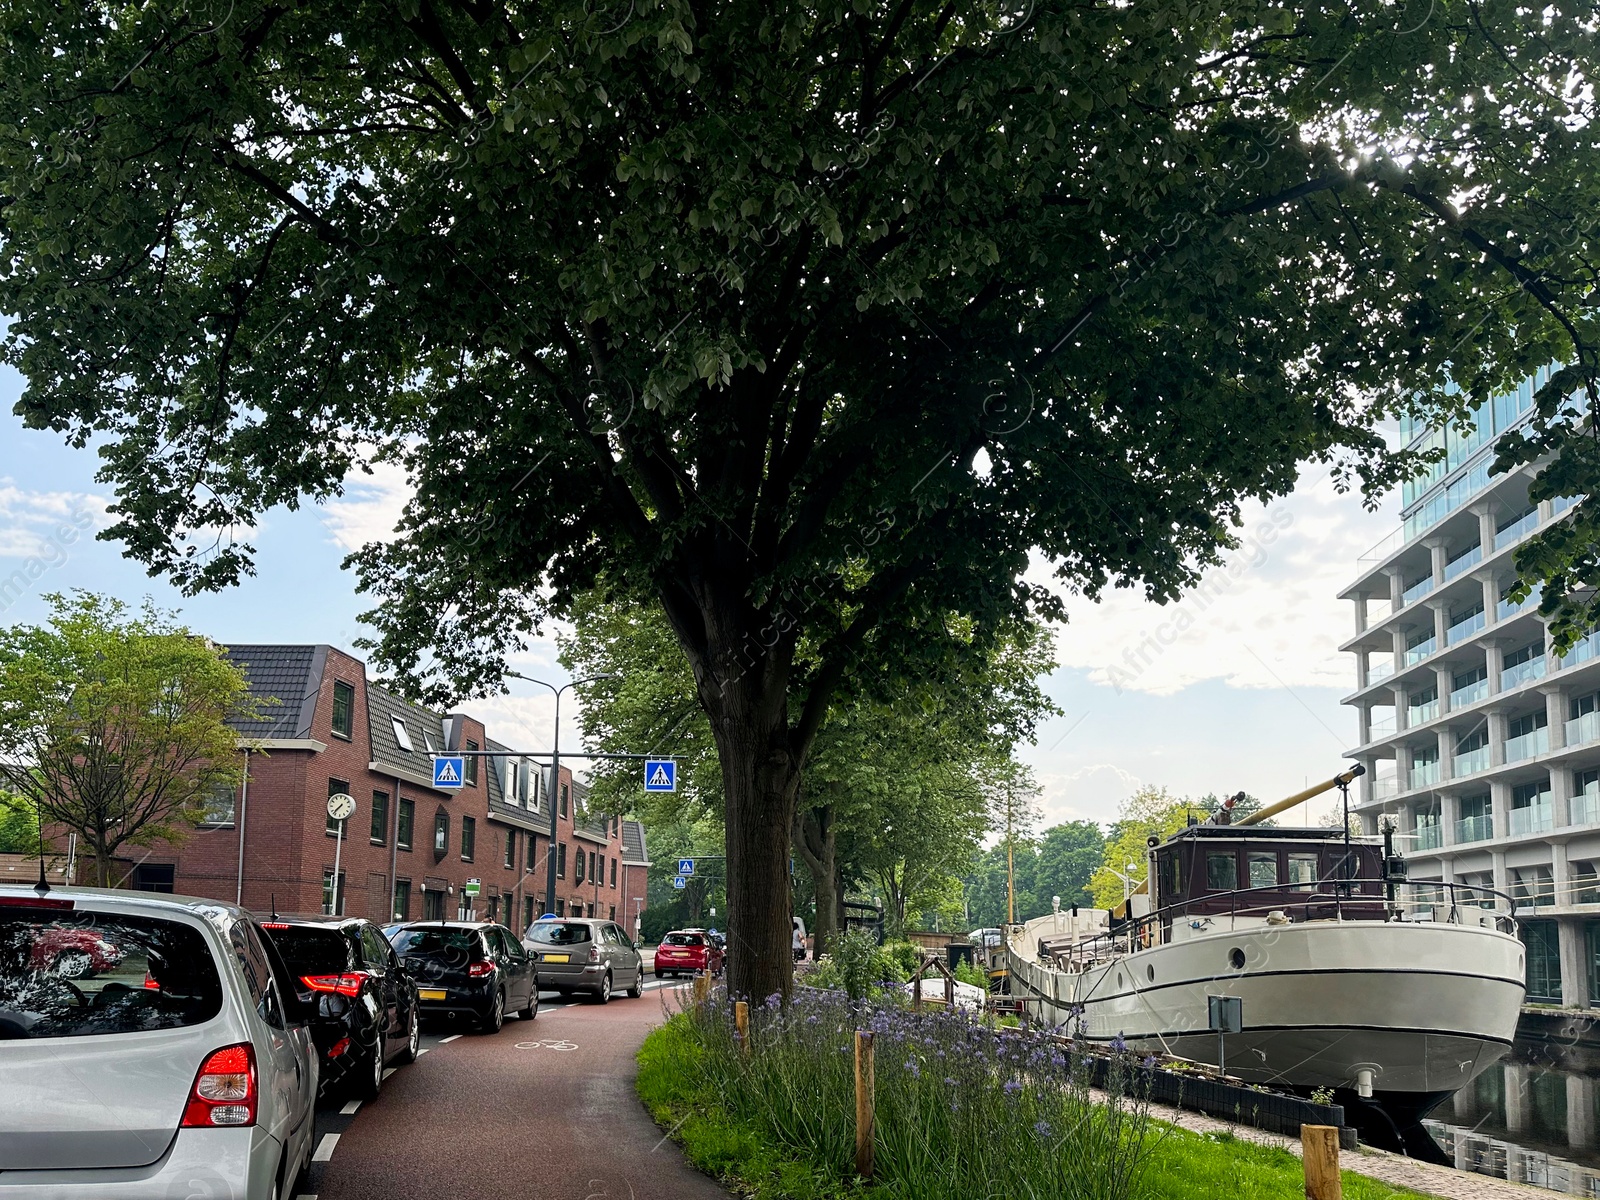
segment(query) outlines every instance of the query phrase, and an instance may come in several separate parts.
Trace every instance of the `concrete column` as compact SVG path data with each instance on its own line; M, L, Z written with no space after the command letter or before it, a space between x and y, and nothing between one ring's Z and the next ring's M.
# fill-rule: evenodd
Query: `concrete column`
M1506 1062L1504 1066L1505 1088L1505 1120L1507 1131L1514 1133L1527 1129L1529 1115L1528 1068L1522 1064Z
M1423 543L1429 550L1431 555L1432 575L1435 587L1441 586L1444 582L1444 572L1447 561L1446 543L1443 538L1436 537L1425 539Z
M1432 610L1434 621L1434 634L1437 647L1443 648L1446 641L1446 632L1449 624L1448 613L1448 604L1440 599L1428 602L1428 607Z
M1403 574L1397 570L1391 570L1387 573L1390 585L1390 594L1391 612L1397 612L1402 606L1405 587Z
M1552 519L1554 514L1552 501L1548 500L1538 502L1539 520L1541 526Z
M1553 750L1565 748L1566 697L1564 688L1559 684L1539 688L1545 698L1547 721L1548 725L1547 736L1549 748Z
M1470 1084L1454 1092L1452 1099L1452 1106L1455 1118L1455 1124L1466 1126L1471 1125L1473 1103L1472 1088ZM1456 1150L1456 1165L1459 1170L1466 1167L1465 1138L1458 1138Z
M1567 896L1570 883L1570 869L1566 845L1562 843L1550 843L1552 880L1555 893L1555 899L1558 906L1569 903ZM1567 957L1563 951L1563 961Z
M1444 714L1450 712L1449 699L1453 684L1453 670L1447 666L1436 666L1434 670L1436 691L1438 696L1440 713Z
M1510 805L1510 784L1497 780L1490 783L1493 837L1497 839L1502 839L1508 836L1508 816ZM1497 880L1502 876L1504 867L1504 855L1497 853ZM1500 887L1498 881L1495 886Z
M1501 709L1490 709L1484 714L1487 722L1491 766L1499 766L1505 764L1505 743L1508 724L1505 712Z
M1557 920L1563 1006L1587 1009L1590 1003L1587 963L1584 951L1584 937L1581 919L1571 917L1562 917Z
M1367 603L1367 597L1364 592L1355 597L1353 603L1354 607L1355 633L1359 635L1365 632L1368 626Z
M1596 1079L1571 1073L1566 1079L1567 1101L1567 1134L1569 1146L1576 1148L1588 1147L1595 1144Z
M1491 626L1497 622L1499 587L1498 579L1492 570L1474 572L1472 577L1480 583L1484 608L1486 626Z
M1397 743L1395 747L1396 775L1399 791L1403 793L1410 789L1410 776L1412 765L1412 754L1411 747L1403 743Z
M1439 760L1439 777L1441 781L1452 779L1452 760L1454 752L1454 736L1448 726L1442 724L1436 732Z
M1406 689L1397 683L1391 689L1394 699L1395 724L1397 731L1406 729L1409 724L1408 699Z
M1493 554L1497 522L1498 524L1497 507L1493 501L1486 500L1473 504L1469 510L1478 517L1481 552L1485 561Z
M1492 875L1491 886L1496 890L1506 894L1511 894L1510 873L1507 867L1505 851L1493 851L1491 855L1492 865ZM1497 821L1499 817L1498 810L1496 816Z
M1503 668L1503 647L1500 641L1495 639L1488 639L1483 644L1485 649L1486 659L1488 690L1491 695L1497 694L1501 691L1500 681Z
M1459 796L1453 792L1444 792L1440 796L1442 843L1445 847L1457 844L1455 826L1460 814Z

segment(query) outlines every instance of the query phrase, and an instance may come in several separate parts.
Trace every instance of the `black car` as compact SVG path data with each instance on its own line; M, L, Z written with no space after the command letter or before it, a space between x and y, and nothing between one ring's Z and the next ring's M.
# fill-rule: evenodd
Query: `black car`
M471 1018L484 1033L498 1032L508 1011L526 1020L537 1016L538 988L535 965L513 932L494 923L429 921L409 924L393 931L390 940L416 987L423 1014Z
M302 1000L315 1007L310 1033L323 1061L321 1076L325 1091L341 1086L363 1100L376 1097L388 1062L411 1063L417 1056L421 1020L415 989L395 953L375 923L357 918L275 916L260 922L288 966Z

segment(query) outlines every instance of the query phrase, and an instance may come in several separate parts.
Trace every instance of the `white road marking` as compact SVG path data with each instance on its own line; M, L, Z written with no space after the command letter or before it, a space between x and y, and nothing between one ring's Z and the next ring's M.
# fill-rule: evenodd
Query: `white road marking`
M429 1048L423 1047L425 1048L420 1048L417 1052L418 1057L425 1054L429 1052Z
M358 1100L351 1100L344 1105L340 1110L342 1115L353 1115L361 1108L362 1101Z
M339 1134L330 1133L323 1136L312 1156L312 1162L330 1162L340 1136Z
M446 1036L440 1039L440 1045L447 1044L463 1036L459 1033Z
M295 1200L318 1200L318 1196L315 1194L302 1194L295 1197Z

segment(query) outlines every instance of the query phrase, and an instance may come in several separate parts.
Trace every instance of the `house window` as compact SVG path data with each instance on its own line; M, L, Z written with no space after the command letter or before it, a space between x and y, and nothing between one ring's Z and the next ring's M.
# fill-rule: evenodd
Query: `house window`
M449 820L448 813L441 809L436 814L434 830L433 850L436 856L443 856L448 853L449 831Z
M219 783L213 787L207 798L201 824L208 827L231 826L235 823L235 786L230 783Z
M461 857L463 861L469 862L473 861L475 850L475 818L468 816L463 816L461 826Z
M476 754L469 753L465 757L465 781L470 786L476 786L478 781L478 758ZM465 748L470 752L481 749L476 741L468 740Z
M609 886L614 889L617 885L617 860L614 856L610 862L610 882Z
M415 804L413 800L401 797L398 801L396 844L398 849L410 851L413 845L413 836Z
M346 740L351 740L353 729L354 689L351 684L335 681L333 691L332 734Z
M535 902L533 896L524 896L524 912L523 925L524 931L534 923L535 915Z
M348 793L350 784L346 780L330 779L328 785L328 797L344 793ZM325 816L325 832L330 835L340 836L340 827L344 822L334 820L331 816Z
M586 858L586 854L580 846L575 855L574 882L581 885L585 880L586 876L585 872Z
M560 817L564 819L568 817L569 813L569 785L562 784L560 790Z
M338 895L334 894L334 872L332 867L326 867L323 873L322 894L322 912L326 915L343 915L345 911L345 872L341 870L338 875Z
M395 920L405 921L410 919L411 884L409 879L396 879L393 906L393 916Z
M515 869L516 863L516 852L517 834L516 830L506 830L504 863L505 869Z
M563 843L558 845L557 864L557 877L564 879L566 876L567 844Z
M389 796L385 791L374 790L372 794L372 805L369 834L369 839L373 844L382 845L386 843L387 837L388 808Z
M609 915L608 919L614 922L616 918L616 908L614 904L609 907Z
M400 750L408 753L412 752L414 747L404 720L398 716L392 716L391 721L395 738Z
M590 878L599 882L602 878L602 873L596 871L596 852L588 851L588 865Z
M556 899L555 916L562 917L566 916L565 907L565 901L561 899Z

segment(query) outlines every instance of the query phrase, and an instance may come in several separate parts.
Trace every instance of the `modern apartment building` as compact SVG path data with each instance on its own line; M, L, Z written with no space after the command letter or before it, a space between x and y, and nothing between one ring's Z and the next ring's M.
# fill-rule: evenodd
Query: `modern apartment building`
M179 845L158 844L136 852L119 873L132 888L217 897L260 911L346 913L376 920L491 918L521 930L543 911L550 868L554 866L557 914L633 919L637 907L628 871L644 859L644 832L635 823L586 811L587 788L564 766L554 781L547 766L490 737L481 720L413 705L369 678L363 661L327 645L237 645L226 648L229 658L244 671L261 715L238 726L240 751L247 773L243 786L216 797L201 828ZM464 787L440 790L432 785L432 755L445 750L506 751L467 758ZM327 798L345 792L357 801L356 814L342 823L327 816ZM558 811L554 854L550 836L552 804Z
M1355 635L1342 645L1357 659L1357 689L1343 701L1357 709L1360 744L1348 755L1366 766L1357 806L1365 832L1376 833L1385 815L1394 819L1413 879L1491 888L1510 896L1524 928L1530 1002L1600 1007L1600 635L1592 635L1559 659L1552 654L1535 595L1517 603L1509 598L1515 546L1571 508L1572 500L1530 502L1531 469L1489 477L1496 439L1529 419L1534 391L1549 377L1544 370L1517 390L1483 405L1463 429L1402 429L1409 446L1444 446L1447 456L1429 475L1404 486L1401 528L1360 559L1358 578L1340 594L1355 603ZM1441 887L1435 897L1448 906L1451 892Z

